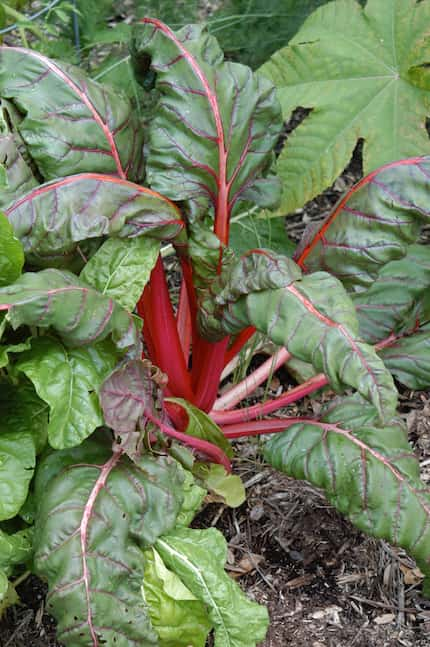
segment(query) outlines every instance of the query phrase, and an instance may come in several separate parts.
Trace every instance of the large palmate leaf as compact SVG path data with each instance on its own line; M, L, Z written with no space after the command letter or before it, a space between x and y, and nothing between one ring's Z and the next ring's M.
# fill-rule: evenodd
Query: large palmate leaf
M33 440L37 455L45 448L47 440L48 424L48 407L46 403L39 398L32 384L26 381L17 383L6 382L2 382L0 388L0 434L7 432L14 432L26 434L30 434ZM30 349L30 344L23 344L23 351Z
M14 284L0 289L0 310L8 310L8 318L14 328L24 325L54 328L67 344L77 346L92 343L104 339L110 335L118 348L125 350L138 345L139 339L136 325L131 315L109 298L88 287L72 273L53 269L48 269L35 273L24 273Z
M3 209L9 206L15 200L17 196L25 193L34 187L38 184L30 168L24 159L18 147L16 138L12 135L0 135L0 168L4 173L4 181L1 185L0 198L0 208Z
M378 352L387 367L401 383L412 389L427 389L430 385L430 323L426 324L413 331L411 335L403 337L401 336L396 339L388 346Z
M391 376L372 347L362 342L358 335L358 324L353 304L338 280L323 271L302 277L300 269L292 260L263 250L255 250L242 258L229 274L224 287L215 299L217 305L214 310L210 300L203 303L200 318L202 330L210 338L238 332L250 325L267 335L275 344L287 348L292 355L303 361L312 363L315 369L324 372L335 390L342 390L347 385L355 388L376 407L382 417L391 417L396 407L397 397Z
M26 116L17 128L39 170L46 180L79 172L92 171L103 173L114 173L124 178L139 180L142 176L142 164L143 148L142 129L127 99L111 88L102 86L90 79L78 68L51 60L34 50L2 46L0 50L0 97L11 99Z
M254 77L249 69L239 64L223 61L223 54L216 41L202 26L188 25L176 33L158 20L147 18L136 29L134 48L137 72L148 65L148 54L151 58L151 65L156 74L156 86L162 97L150 130L150 142L147 170L149 183L155 189L175 200L205 197L210 201L221 219L225 219L239 200L249 200L265 206L276 203L278 197L277 182L267 174L272 158L272 150L281 129L280 108L274 96L274 88L268 81ZM221 239L226 243L225 232L221 232Z
M107 240L89 261L80 274L80 278L103 294L108 295L128 311L132 311L140 297L158 258L160 242L152 238L139 237L126 240L116 238Z
M157 645L157 638L152 628L141 590L144 573L144 560L142 549L151 546L161 534L172 529L182 501L181 485L182 479L176 463L165 457L142 457L138 463L132 463L119 452L112 454L107 443L92 439L71 452L57 452L46 460L53 464L45 466L37 491L40 505L34 541L35 551L34 563L36 572L49 580L48 608L58 621L58 640L65 645L76 647L98 646L104 643L121 647L137 644L146 647Z
M289 212L301 206L331 184L346 166L358 139L364 138L363 166L366 173L390 161L430 152L430 144L424 123L429 114L428 95L430 80L428 69L430 54L427 41L430 16L430 1L424 0L419 3L414 0L368 0L364 9L354 0L336 0L326 4L310 16L288 46L277 53L261 69L261 73L271 79L278 87L284 118L288 119L293 109L299 106L312 109L311 113L289 138L279 159L278 170L285 184L282 208Z
M222 535L216 529L199 530L182 528L158 539L155 546L167 567L178 575L187 588L193 593L195 597L206 605L210 620L215 629L215 647L253 647L265 637L268 621L266 609L246 599L239 586L223 571L227 556L227 545Z
M430 320L430 247L422 245L411 245L406 256L402 260L390 262L383 266L376 280L366 291L352 294L359 321L361 337L368 342L374 344L387 338L391 335L400 336L412 333L421 323Z
M424 573L430 576L430 494L419 477L419 463L411 452L404 423L398 417L382 427L378 426L376 413L370 405L355 397L346 399L330 409L320 422L311 420L290 426L285 432L272 438L266 446L265 457L275 467L296 478L305 479L323 489L329 501L362 530L377 537L385 538L393 544L404 547L415 559Z
M156 549L152 548L145 552L145 576L142 589L145 601L148 606L152 622L159 639L159 647L205 647L207 636L212 627L204 602L200 601L184 585L177 575L166 567Z
M84 173L47 183L30 192L9 206L6 213L14 229L15 234L22 242L27 258L36 263L42 259L46 262L60 261L76 251L79 242L103 236L112 236L122 238L131 238L146 235L159 239L171 239L180 233L184 226L178 209L168 200L148 189L118 178L92 173Z
M98 391L101 384L114 367L118 357L112 343L108 340L80 348L67 348L58 340L48 337L41 337L32 341L32 349L21 356L16 366L18 370L23 372L32 382L40 398L49 405L50 412L47 430L50 445L57 449L61 449L78 445L104 422L98 398Z
M373 283L383 265L392 260L400 259L406 254L409 245L416 242L422 225L429 217L430 157L406 159L390 164L370 174L350 190L323 222L307 231L294 256L300 266L309 271L323 269L338 277L348 290L362 290Z
M24 263L24 253L22 245L15 235L12 227L4 215L0 211L0 287L14 282L21 273Z
M27 498L29 485L32 478L35 465L35 447L32 436L28 431L0 431L0 521L12 518L17 514Z

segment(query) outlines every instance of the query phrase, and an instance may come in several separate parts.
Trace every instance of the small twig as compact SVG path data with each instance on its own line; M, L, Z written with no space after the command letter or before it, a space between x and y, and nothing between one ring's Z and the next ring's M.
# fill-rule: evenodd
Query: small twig
M417 609L408 607L399 607L395 605L375 601L364 598L354 595L348 595L348 598L352 599L360 603L370 606L378 608L388 609L393 611L411 614L417 615Z

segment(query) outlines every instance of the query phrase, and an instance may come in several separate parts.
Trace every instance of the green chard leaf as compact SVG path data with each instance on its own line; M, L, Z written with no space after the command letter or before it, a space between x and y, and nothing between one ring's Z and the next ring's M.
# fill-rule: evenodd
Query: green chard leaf
M0 529L0 570L4 571L7 575L10 574L12 567L26 562L32 557L32 541L33 529L25 529L12 534L8 534Z
M422 227L429 220L430 157L418 158L414 157L389 164L370 174L349 190L323 222L309 228L306 232L294 255L295 260L306 271L326 270L340 279L348 291L361 291L372 286L383 266L391 261L399 260L408 253L408 247L417 241Z
M397 394L390 374L372 347L362 342L358 335L358 323L352 301L338 280L323 271L302 277L299 267L290 259L276 255L266 250L254 250L240 260L221 283L222 287L215 299L215 307L212 298L203 303L200 314L201 329L206 336L212 339L239 332L250 325L266 335L277 345L286 347L292 355L303 361L311 363L317 370L325 373L334 389L340 391L350 385L376 406L381 418L393 416L397 402Z
M15 384L5 382L0 382L0 409L1 413L0 422L0 435L5 432L12 431L31 435L36 449L37 454L41 453L46 446L48 430L48 407L46 403L39 398L32 384L26 381ZM23 344L23 350L29 350L30 344Z
M415 330L408 336L400 336L378 352L387 367L400 382L411 389L418 390L427 389L430 385L430 324L426 323Z
M108 340L80 348L69 349L56 339L48 337L41 337L32 341L32 349L22 355L15 366L30 379L40 398L50 406L49 423L47 430L50 445L57 449L61 449L78 445L98 427L103 425L103 418L98 398L98 391L103 381L115 367L118 357L113 346Z
M143 593L145 602L148 606L153 626L158 635L159 641L159 647L205 647L207 636L212 627L204 602L197 599L185 586L176 574L165 566L159 554L155 549L151 548L145 552L145 575L143 585Z
M39 509L34 540L35 551L34 560L36 573L48 580L49 589L47 607L58 621L57 639L66 646L76 647L106 643L123 647L136 643L144 647L155 647L158 643L141 591L144 574L144 558L142 550L151 546L161 534L169 532L173 527L182 502L182 476L175 462L165 457L142 457L139 462L132 462L119 451L112 455L109 443L100 438L86 441L80 447L70 451L56 452L45 460L53 465L42 468L42 476L35 489L39 497Z
M138 181L142 178L143 144L142 129L129 101L116 90L100 85L86 76L79 68L51 60L35 50L28 50L18 47L0 46L1 63L0 70L0 96L12 100L26 116L18 126L18 130L39 170L46 180L87 171L116 174L120 177Z
M222 535L215 529L200 530L181 528L161 537L156 542L155 547L167 568L176 573L180 579L196 598L206 605L210 620L215 629L215 647L253 647L265 638L268 622L267 609L247 599L238 586L224 571L224 566L227 556L227 545Z
M428 94L429 88L427 32L430 19L430 2L411 0L368 0L364 9L354 0L334 0L317 9L307 20L288 46L280 50L259 71L276 84L284 118L288 119L294 109L299 106L313 110L289 137L278 161L278 172L286 187L282 204L283 211L291 212L329 187L347 165L358 139L364 139L363 164L365 174L386 163L413 155L430 153L430 141L424 124L428 113Z
M419 464L408 443L405 423L398 417L383 426L379 426L376 411L362 399L355 396L333 404L319 422L311 420L290 426L286 431L273 437L265 447L265 459L276 468L295 478L304 479L323 489L329 501L356 526L367 533L404 548L414 557L424 574L430 576L430 494L419 477Z
M14 344L6 344L0 345L0 369L8 365L10 360L9 354L21 353L27 350L31 347L31 343L29 339Z
M18 603L19 602L19 598L13 586L9 581L6 574L0 569L0 620L3 614L6 609Z
M220 428L207 414L185 400L180 398L167 398L166 401L167 402L180 410L181 414L186 416L187 420L187 424L185 432L190 435L208 441L222 449L229 458L233 458L234 452L229 441L225 437Z
M18 196L23 194L30 190L38 184L30 168L19 150L18 141L14 135L0 135L0 171L2 170L4 174L1 184L0 201L0 208L4 209L10 205Z
M184 226L179 210L170 201L148 189L118 178L94 173L83 173L47 183L28 193L9 206L6 213L17 237L21 240L28 261L37 267L41 264L60 264L80 251L79 243L105 236L120 238L134 238L144 235L158 240L177 238Z
M0 287L14 282L20 276L24 263L24 251L22 245L15 235L12 227L4 215L0 211Z
M29 432L18 430L20 431L0 431L0 521L11 519L17 514L27 498L30 482L33 476L36 460L35 445L32 436Z
M80 274L80 278L103 294L107 295L113 299L120 305L130 312L134 309L140 297L154 267L158 257L160 245L159 241L151 238L138 237L126 240L116 238L107 240L89 261Z
M119 351L139 347L139 339L135 322L130 314L119 306L111 299L88 287L72 273L53 269L48 269L35 273L25 273L12 285L0 289L0 310L8 310L8 318L14 329L22 325L31 325L44 328L53 327L67 345L77 346L101 341L110 335Z
M389 262L381 268L377 278L374 282L366 291L355 293L352 296L358 317L361 337L368 342L374 344L393 335L397 337L410 334L418 327L420 321L426 321L430 319L430 303L428 297L430 286L430 248L426 245L411 245L408 249L408 253L402 260Z
M226 218L236 207L240 201L250 201L266 207L276 204L279 199L279 183L270 173L274 145L282 127L280 109L271 83L252 74L249 68L236 63L224 62L222 52L214 38L201 25L188 25L176 33L157 19L145 18L136 28L133 49L133 56L138 77L148 71L148 54L151 58L151 71L156 73L156 87L162 96L150 127L147 167L148 182L156 190L174 200L198 201L203 198L210 202L221 218Z
M184 477L183 490L184 498L182 506L176 521L176 526L188 526L192 521L201 508L204 499L207 493L206 489L197 484L196 480L191 472L185 469L183 471Z
M193 472L204 484L208 490L223 498L227 505L234 508L240 506L246 499L246 492L241 478L237 475L227 473L223 465L215 464L199 463L194 467Z

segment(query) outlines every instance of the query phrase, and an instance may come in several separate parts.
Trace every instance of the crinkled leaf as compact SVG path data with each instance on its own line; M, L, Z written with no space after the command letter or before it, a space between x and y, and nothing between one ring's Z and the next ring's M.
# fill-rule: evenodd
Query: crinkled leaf
M429 113L428 100L430 81L427 69L429 58L427 43L430 6L428 0L418 3L414 0L369 0L363 9L355 0L338 0L326 3L310 16L288 46L278 52L261 69L261 74L271 79L278 87L284 118L288 119L293 109L299 106L313 110L290 136L278 161L278 171L284 183L285 190L282 209L292 212L329 186L347 165L358 139L364 139L363 164L365 174L387 162L430 152L430 144L424 123Z
M86 265L81 273L80 278L100 292L109 296L128 311L132 311L135 307L149 278L158 256L160 244L157 240L149 238L139 237L128 240L114 239L107 240Z
M48 412L49 408L45 402L39 398L33 386L31 383L26 381L15 384L5 382L1 383L0 390L0 434L9 431L30 434L33 440L38 455L46 446L48 430ZM26 344L24 350L29 350L30 344Z
M239 507L246 499L245 489L241 478L237 475L229 474L222 465L214 464L206 464L200 463L194 468L193 472L204 484L208 490L223 498L226 504L232 508Z
M17 514L27 498L29 485L33 475L36 459L34 442L31 433L20 431L12 431L0 432L0 521L13 518Z
M17 139L12 135L0 135L0 170L3 174L2 176L0 198L0 208L4 209L10 205L18 196L27 192L38 184L30 168L19 150Z
M213 422L211 418L204 412L188 402L180 398L168 398L166 401L180 408L181 412L186 414L188 420L185 432L190 435L207 441L221 448L229 458L233 458L234 453L230 443L226 438L217 424Z
M146 411L158 418L162 400L161 387L166 384L166 376L148 360L132 360L116 369L104 382L100 391L100 401L105 422L114 430L116 437L122 448L133 460L140 456L142 435L147 421Z
M188 589L201 601L206 605L210 619L215 629L215 647L253 647L265 638L268 622L267 609L246 599L239 587L224 571L224 566L227 556L227 545L222 535L216 529L199 530L182 528L158 539L155 546L167 567L176 573Z
M48 436L50 445L57 449L61 449L78 445L104 422L98 398L98 391L103 381L115 367L118 357L111 343L107 341L80 348L69 349L58 340L48 337L41 337L33 340L31 350L24 354L17 363L17 369L25 374L32 382L40 398L49 405L49 415Z
M268 248L275 252L287 256L291 256L295 250L295 245L289 237L286 231L285 223L282 219L270 217L267 213L263 212L259 214L240 214L233 219L230 226L230 231L229 246L235 251L237 255L241 255L250 250L256 248Z
M323 269L338 277L348 290L361 290L372 285L383 265L406 255L408 246L416 242L422 225L427 222L430 214L428 203L430 175L430 157L406 159L386 166L369 175L350 190L323 222L307 231L294 256L300 266L309 271Z
M353 304L338 280L323 272L301 277L300 269L292 260L261 250L257 250L242 258L229 274L224 288L215 299L218 306L210 317L211 302L203 304L200 321L206 334L215 335L221 328L221 334L236 333L250 325L254 326L266 335L277 345L286 347L293 356L310 363L319 371L325 372L334 390L341 390L350 385L376 406L381 417L391 417L397 405L397 394L390 374L372 347L362 342L358 336L358 324Z
M4 286L14 282L20 276L24 263L24 252L22 244L15 235L12 227L4 215L0 211L0 286Z
M201 508L203 501L207 493L206 489L197 484L195 479L191 472L185 469L184 470L184 477L183 490L184 498L181 509L176 520L176 526L188 526L192 521Z
M382 267L376 280L366 291L353 294L352 298L355 305L360 326L360 335L366 341L374 344L394 334L398 336L412 332L420 321L427 321L430 317L430 302L428 297L430 286L430 247L422 245L413 245L409 247L407 255L401 260L388 263Z
M176 33L158 20L145 19L136 29L134 45L135 64L138 72L146 71L149 54L152 69L156 74L156 86L161 94L161 99L150 129L150 141L147 165L148 180L152 187L175 200L209 199L220 216L225 217L240 200L248 200L266 205L270 193L274 204L279 195L277 181L268 174L272 158L272 150L282 127L280 109L271 83L252 74L249 68L236 63L224 62L222 52L213 36L209 36L202 25L188 25Z
M12 285L0 289L0 310L8 310L8 318L14 329L22 325L38 326L43 328L52 327L67 344L75 346L93 343L104 339L110 335L118 349L138 348L139 339L136 325L131 315L119 306L111 299L86 286L86 284L70 272L53 269L47 269L36 273L25 273Z
M159 647L204 647L208 633L212 627L204 603L196 599L194 595L187 589L177 575L166 567L157 551L153 548L145 552L145 576L143 584L143 592L145 601L148 606L153 626L159 638Z
M112 236L122 238L131 238L146 235L159 239L169 239L178 235L184 226L178 209L168 200L141 186L116 178L93 173L85 173L61 179L45 184L30 192L9 206L7 214L16 235L23 244L27 259L36 264L42 262L63 262L78 249L78 245L83 241L104 236Z
M59 642L75 647L105 643L125 647L135 643L147 647L158 644L141 593L144 570L143 548L151 546L159 535L173 528L182 501L181 486L182 478L175 462L168 458L144 456L135 464L120 453L111 453L109 444L92 439L73 451L73 458L66 450L63 460L66 467L47 481L41 499L34 540L35 550L34 564L36 573L48 580L49 591L47 607L59 623L57 633ZM59 462L57 455L64 452L56 452L53 459L55 467Z
M3 570L6 574L10 573L13 566L24 563L29 560L32 554L32 529L25 529L12 534L8 534L0 529L0 570Z
M13 344L0 345L0 368L7 366L9 362L9 354L20 353L25 351L29 349L31 345L30 341L28 338L26 341Z
M51 60L34 50L3 46L0 50L1 63L0 70L0 96L11 99L26 116L18 127L19 132L44 178L49 179L89 171L117 174L122 177L139 180L142 176L143 139L141 125L128 100L114 89L102 86L85 76L81 69Z
M417 390L426 389L430 386L430 323L420 327L408 336L395 339L391 344L378 352L387 367L401 383L407 386L408 388Z
M430 553L430 493L419 477L419 464L408 443L405 425L398 417L379 428L375 410L364 401L356 398L346 399L330 409L320 422L311 420L290 426L286 431L273 437L265 447L265 458L276 468L296 478L305 479L323 489L329 501L363 531L406 549L416 560L423 573L430 575L429 559Z

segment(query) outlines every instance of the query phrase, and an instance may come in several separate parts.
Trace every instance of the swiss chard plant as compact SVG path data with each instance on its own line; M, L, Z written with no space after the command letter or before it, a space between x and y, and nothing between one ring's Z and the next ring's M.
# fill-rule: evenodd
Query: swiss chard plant
M145 18L136 26L132 50L136 79L146 85L154 84L160 103L145 130L126 98L89 79L78 69L23 48L0 47L1 136L0 141L0 408L0 598L4 605L15 598L9 578L22 563L48 582L47 607L58 622L58 639L67 646L146 645L203 647L211 630L217 647L249 647L263 640L267 625L266 610L247 599L224 571L226 544L219 532L188 527L209 489L236 506L244 499L239 481L231 474L232 438L273 433L265 447L266 459L279 469L323 488L329 500L359 528L409 550L426 576L430 574L430 496L420 478L401 417L396 414L397 394L393 378L414 389L430 385L429 253L418 237L429 215L430 159L408 158L377 170L353 188L321 226L308 232L293 257L265 248L250 248L240 256L230 241L230 223L247 212L276 206L280 196L273 152L284 124L273 84L241 64L225 62L215 39L195 24L175 32L157 19ZM219 385L225 370L257 331L279 349L262 366L219 396ZM277 397L247 407L240 404L277 366L298 359L312 377ZM288 417L280 410L325 386L340 395L316 418ZM182 272L178 297L168 281L160 250L163 240L173 246Z

